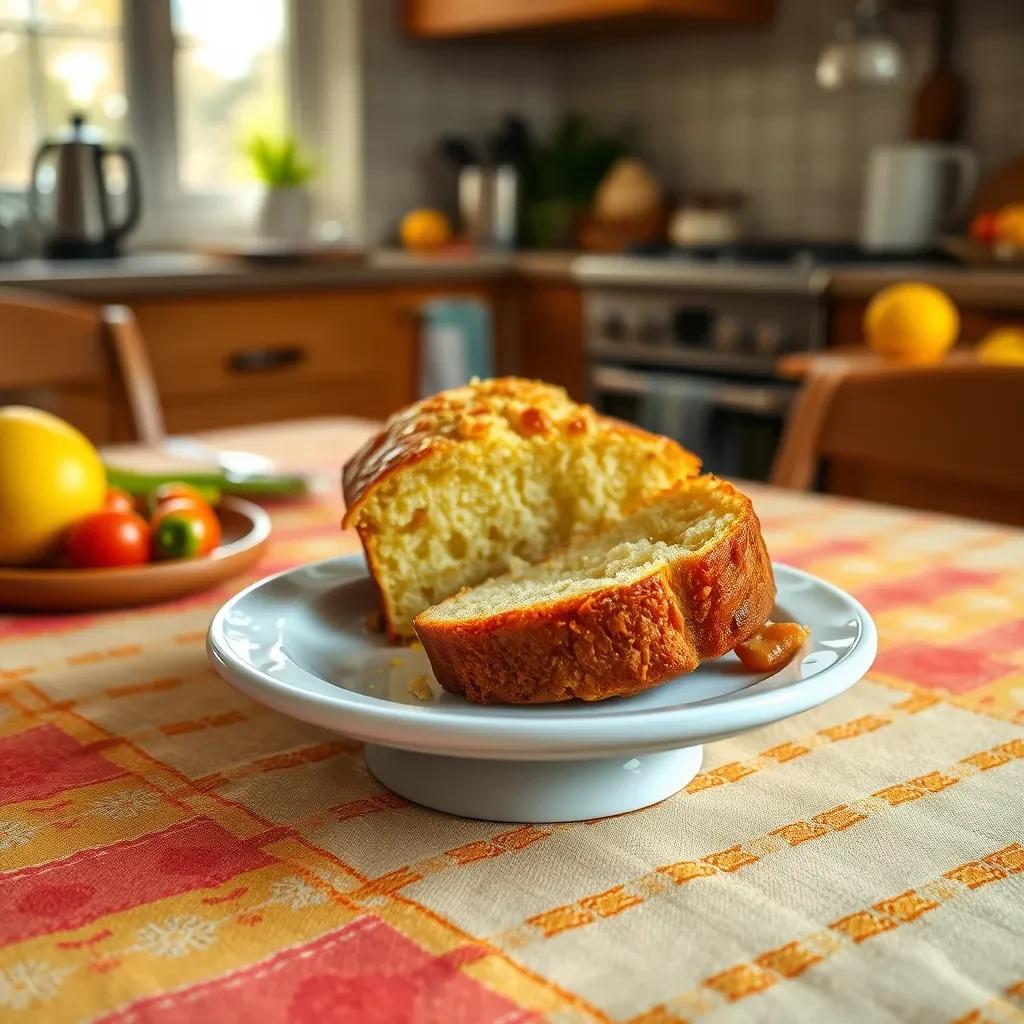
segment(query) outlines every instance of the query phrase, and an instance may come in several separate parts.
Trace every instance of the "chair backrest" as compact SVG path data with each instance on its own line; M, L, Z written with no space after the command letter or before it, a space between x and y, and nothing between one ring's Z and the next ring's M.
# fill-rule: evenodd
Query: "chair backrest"
M794 408L773 474L773 482L786 486L807 487L817 469L827 492L1024 525L1024 368L958 362L931 367L855 369L816 381L810 375ZM794 446L809 446L812 460L801 468L792 456Z
M159 444L165 436L157 392L141 335L131 311L122 306L96 306L25 291L0 289L0 404L20 402L49 409L78 426L97 443L138 439L148 444Z

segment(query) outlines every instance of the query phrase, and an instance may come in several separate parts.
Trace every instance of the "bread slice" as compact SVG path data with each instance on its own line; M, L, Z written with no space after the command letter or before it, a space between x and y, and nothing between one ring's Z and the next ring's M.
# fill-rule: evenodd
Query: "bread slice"
M357 527L371 573L378 586L391 639L413 638L414 615L463 588L502 573L521 560L534 563L581 531L591 532L621 517L628 508L699 470L699 460L675 442L598 414L590 407L573 402L562 388L532 380L500 377L449 390L397 412L344 467L343 485L347 508L344 525Z
M441 686L476 702L517 704L555 702L573 698L596 700L635 693L693 670L701 661L723 655L761 629L774 606L775 588L771 565L750 500L731 485L708 475L676 486L594 537L574 543L537 565L509 573L462 592L419 614L414 625Z

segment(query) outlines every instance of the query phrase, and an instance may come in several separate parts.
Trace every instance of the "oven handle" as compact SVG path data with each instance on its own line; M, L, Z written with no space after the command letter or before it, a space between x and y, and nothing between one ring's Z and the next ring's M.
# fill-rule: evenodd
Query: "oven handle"
M713 404L738 412L785 416L788 411L794 392L792 385L779 384L775 385L725 384L716 383L710 385ZM594 389L602 393L635 396L642 395L646 389L647 375L616 367L598 366L592 369L592 380ZM674 376L664 374L658 376Z

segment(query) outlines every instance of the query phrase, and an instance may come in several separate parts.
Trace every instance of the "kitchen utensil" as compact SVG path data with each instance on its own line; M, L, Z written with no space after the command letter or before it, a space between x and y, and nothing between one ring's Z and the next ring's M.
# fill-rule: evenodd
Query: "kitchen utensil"
M69 127L54 140L42 144L35 156L28 199L32 215L44 230L46 255L56 258L88 258L117 256L122 238L136 225L141 213L140 180L136 158L129 147L105 145L98 130L86 124L82 114L71 116ZM123 163L125 215L118 223L110 210L120 193L112 187L111 161ZM49 193L53 196L50 211L44 210ZM44 187L46 177L50 178L53 187Z
M270 518L259 506L236 498L225 498L216 509L223 533L222 545L205 557L110 569L0 568L0 607L39 611L81 611L133 606L174 599L215 586L252 567L264 553L270 533Z
M490 176L491 198L491 210L489 240L490 245L499 249L513 249L516 244L518 232L520 185L520 171L513 163L503 163L493 168Z
M851 18L839 22L836 26L834 39L827 44L820 54L816 69L816 80L822 88L832 90L862 87L889 87L897 84L907 76L908 62L903 46L891 30L884 0L856 0Z
M471 245L484 245L490 236L491 198L490 176L488 168L476 163L465 165L458 174L458 204L463 236Z
M707 245L730 245L738 241L740 234L740 216L743 204L743 197L739 195L709 196L686 199L673 213L668 225L668 238L672 245L682 249Z
M861 231L861 243L866 250L877 252L926 250L935 244L945 224L956 220L966 213L977 182L977 158L967 147L927 142L908 142L874 148L869 158Z
M961 125L963 98L963 81L953 66L954 12L952 0L933 0L935 23L934 64L914 93L912 138L917 140L952 141L958 138Z
M694 673L636 696L614 700L527 707L480 706L438 689L423 649L397 649L365 629L366 617L377 610L377 595L360 556L348 556L299 567L260 582L228 601L217 613L208 633L207 650L218 673L243 693L283 713L365 741L367 766L384 786L414 801L463 816L506 821L581 820L634 810L670 796L691 781L701 763L703 744L791 716L831 699L857 682L872 664L877 644L875 626L863 607L839 589L791 567L774 566L779 598L773 618L809 624L812 638L791 663L771 676L747 672L732 654L700 666Z

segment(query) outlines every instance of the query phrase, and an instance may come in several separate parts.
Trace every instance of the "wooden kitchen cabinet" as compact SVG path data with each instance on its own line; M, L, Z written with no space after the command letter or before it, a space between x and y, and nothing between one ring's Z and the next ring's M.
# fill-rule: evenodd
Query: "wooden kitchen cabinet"
M169 432L185 432L231 425L319 415L344 415L380 418L417 397L419 310L425 301L437 296L473 295L491 303L491 290L485 286L436 288L384 286L368 288L182 296L133 300L132 305L146 340Z
M584 400L585 384L582 297L580 287L569 283L526 280L520 286L518 308L518 352L519 372L525 376L546 380L564 386L573 398L580 401Z
M406 0L404 12L405 29L410 35L425 38L438 38L505 33L606 22L612 23L676 20L727 22L751 24L769 22L774 14L774 0Z

